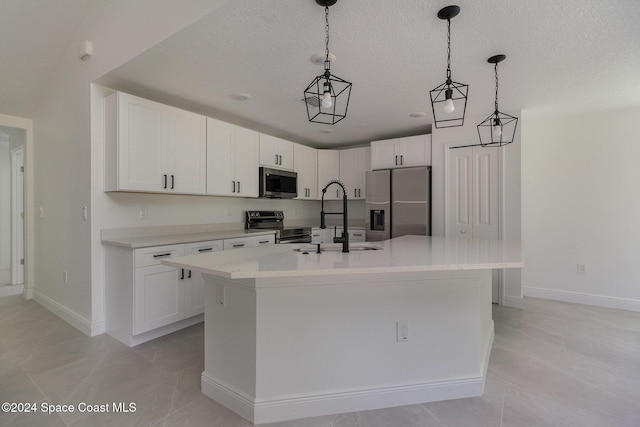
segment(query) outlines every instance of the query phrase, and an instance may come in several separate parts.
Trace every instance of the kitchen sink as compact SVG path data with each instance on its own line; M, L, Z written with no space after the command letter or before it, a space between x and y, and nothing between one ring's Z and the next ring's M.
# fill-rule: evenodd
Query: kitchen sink
M383 248L379 246L369 243L350 243L349 248L350 251L365 251L382 250ZM321 244L320 247L321 252L342 252L342 244ZM295 246L293 249L294 251L299 252L316 253L317 249L317 245L311 245L307 244L305 245Z

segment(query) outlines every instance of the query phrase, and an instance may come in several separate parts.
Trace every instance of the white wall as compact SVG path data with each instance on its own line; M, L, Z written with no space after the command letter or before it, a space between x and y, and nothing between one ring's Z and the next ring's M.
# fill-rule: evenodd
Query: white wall
M440 129L434 127L432 132L432 228L434 236L445 236L445 146L461 146L479 144L477 125L484 120L487 116L465 116L465 126ZM487 147L486 149L500 150L500 160L502 167L501 186L502 190L501 209L502 214L500 235L503 240L521 241L521 138L521 121L519 121L514 142L501 148L493 147ZM518 307L522 305L521 269L503 270L501 304ZM510 112L516 116L520 112Z
M637 163L640 158L640 108L567 117L525 119L522 134L522 207L523 239L525 243L525 265L522 276L525 295L640 311L640 291L638 269L640 250L640 168ZM586 263L587 274L577 274L577 263Z
M94 209L92 196L95 179L102 179L91 172L97 151L102 150L91 129L91 82L220 6L229 0L167 0L160 2L149 0L139 0L127 2L94 2L91 16L87 17L65 54L60 57L58 68L52 71L51 78L41 96L41 102L34 117L34 165L33 172L35 209L44 208L45 216L35 218L34 231L35 267L32 292L35 299L86 333L91 334L99 332L104 325L103 293L101 289L92 290L92 267L102 262L100 253L94 252L102 225L101 218L108 217L109 212L101 213ZM94 44L94 55L86 61L78 60L77 49L82 40L91 40ZM82 221L82 209L85 205L96 217ZM62 271L68 271L69 284L65 284L62 279Z

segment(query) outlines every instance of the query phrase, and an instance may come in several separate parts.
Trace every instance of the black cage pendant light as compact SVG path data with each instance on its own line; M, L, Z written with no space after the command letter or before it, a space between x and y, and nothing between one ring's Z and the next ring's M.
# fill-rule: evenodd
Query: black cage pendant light
M431 101L434 119L435 128L443 128L461 126L464 124L468 91L468 85L456 82L451 79L451 19L459 14L460 8L455 5L442 8L438 13L438 18L447 20L447 62L446 81L434 89L430 91Z
M335 4L338 0L316 0L317 4L325 8L325 29L326 33L325 44L325 51L324 72L313 80L304 91L304 100L306 105L309 121L311 122L334 125L346 117L352 84L330 73L329 44L329 7Z
M477 126L481 146L496 146L498 147L512 143L515 137L518 118L499 111L498 102L498 64L504 60L506 56L501 54L490 57L487 62L494 64L495 76L495 112Z

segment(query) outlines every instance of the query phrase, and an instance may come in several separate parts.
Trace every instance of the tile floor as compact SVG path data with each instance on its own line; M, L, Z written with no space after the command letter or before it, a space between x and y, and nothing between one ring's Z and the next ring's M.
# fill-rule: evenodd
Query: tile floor
M530 298L526 298L523 310L494 306L496 336L491 355L485 393L481 397L313 418L270 425L274 427L455 427L459 426L490 427L571 426L640 427L640 313L620 311ZM35 402L39 409L41 404L134 402L137 411L128 413L67 413L48 415L37 413L20 414L0 413L0 426L187 426L242 427L250 424L201 394L199 376L203 368L203 328L201 324L130 349L109 336L87 337L34 302L13 296L0 299L0 402Z

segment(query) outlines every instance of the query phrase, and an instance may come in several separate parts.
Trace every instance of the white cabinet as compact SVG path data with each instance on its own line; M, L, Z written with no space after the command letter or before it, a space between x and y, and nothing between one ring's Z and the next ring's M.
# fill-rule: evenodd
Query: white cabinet
M201 273L181 270L180 276L183 281L184 289L184 311L185 317L189 317L204 313L204 280ZM223 240L212 241L184 244L184 255L192 255L223 251Z
M431 134L408 137L371 142L371 167L373 170L380 169L389 169L403 167L407 167L431 165Z
M365 174L370 168L371 151L370 147L361 147L357 148L347 149L340 150L340 180L346 187L348 199L365 199Z
M206 120L203 116L130 95L121 92L117 92L105 98L105 191L128 191L161 192L192 194L204 194L206 189Z
M260 165L263 166L272 167L277 169L290 170L294 170L293 149L293 143L290 141L264 134L260 134Z
M178 278L178 269L159 264L162 259L184 255L183 245L171 245L151 248L135 249L134 256L136 261L133 286L134 290L133 301L134 299L133 315L134 321L133 334L137 335L184 319L184 289Z
M298 195L297 199L318 199L318 157L317 150L313 148L298 144L294 144L294 169L297 174L297 191Z
M223 247L226 252L226 250L239 249L249 247L254 247L263 245L268 244L275 244L275 234L271 235L249 236L237 238L224 239Z
M318 198L322 199L322 190L331 180L340 180L340 150L318 150ZM337 185L332 185L327 191L324 198L326 200L337 200L342 198L342 192Z
M349 228L349 239L350 243L357 242L365 242L365 232L363 228L357 228L353 229ZM341 237L343 231L343 227L336 227L335 230L331 227L330 234L330 242L332 242L332 238L335 236Z
M327 229L322 229L318 227L313 227L315 228L312 228L311 236L312 240L311 243L314 244L325 243L324 240L324 233Z
M207 154L206 158L207 164L207 194L214 195L244 197L258 197L258 190L259 178L258 173L259 133L251 130L213 119L207 118Z

